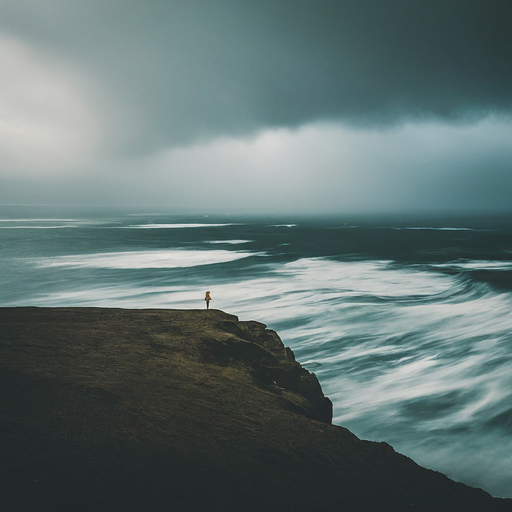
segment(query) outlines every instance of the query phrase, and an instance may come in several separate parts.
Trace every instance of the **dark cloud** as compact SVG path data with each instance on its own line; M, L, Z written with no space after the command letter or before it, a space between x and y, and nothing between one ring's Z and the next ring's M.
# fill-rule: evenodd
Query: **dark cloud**
M508 0L356 0L257 0L253 1L233 0L91 0L87 2L50 0L44 2L3 0L0 4L0 28L73 62L94 77L121 114L116 128L127 133L122 150L144 151L223 134L240 134L266 127L295 126L321 119L339 120L361 126L384 125L412 119L437 118L452 122L474 120L487 114L512 111L512 3Z

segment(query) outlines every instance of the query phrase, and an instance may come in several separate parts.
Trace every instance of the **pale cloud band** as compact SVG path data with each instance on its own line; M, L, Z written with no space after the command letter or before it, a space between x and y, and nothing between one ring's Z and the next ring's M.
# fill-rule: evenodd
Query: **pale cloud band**
M11 37L0 36L0 66L2 77L0 85L0 170L6 174L17 174L60 173L70 169L82 168L93 160L99 151L102 132L99 113L87 90L70 69L19 40Z

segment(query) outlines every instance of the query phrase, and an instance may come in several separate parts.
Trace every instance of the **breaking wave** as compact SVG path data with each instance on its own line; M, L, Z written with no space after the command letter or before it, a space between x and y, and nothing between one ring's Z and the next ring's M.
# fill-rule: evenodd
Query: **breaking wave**
M179 249L177 250L142 251L119 252L62 256L49 259L41 259L36 263L41 267L79 267L113 269L155 269L191 267L228 262L254 255L255 253L220 250L200 251Z

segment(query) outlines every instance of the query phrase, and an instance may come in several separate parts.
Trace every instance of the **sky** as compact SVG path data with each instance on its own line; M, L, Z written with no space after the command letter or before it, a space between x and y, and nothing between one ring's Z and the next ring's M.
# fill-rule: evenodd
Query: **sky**
M105 205L215 211L284 211L304 213L457 212L512 212L512 2L505 0L197 0L0 0L0 203Z

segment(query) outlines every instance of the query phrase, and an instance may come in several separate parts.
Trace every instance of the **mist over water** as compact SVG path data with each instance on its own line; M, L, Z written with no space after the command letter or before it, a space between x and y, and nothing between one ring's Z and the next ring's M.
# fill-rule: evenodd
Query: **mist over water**
M204 308L204 290L211 290L212 306L246 319L258 320L275 329L305 367L317 374L324 390L334 403L334 423L347 427L361 438L385 441L420 464L441 471L453 479L484 488L495 496L512 497L512 218L462 219L458 218L321 219L184 216L105 211L2 206L0 210L0 306L92 306L138 308Z

